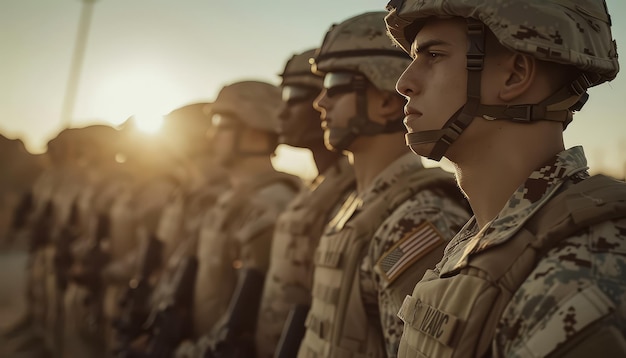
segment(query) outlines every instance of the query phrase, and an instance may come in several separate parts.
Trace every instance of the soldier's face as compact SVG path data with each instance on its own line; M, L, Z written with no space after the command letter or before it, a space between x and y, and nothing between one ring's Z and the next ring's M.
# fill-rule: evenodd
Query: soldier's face
M216 129L213 133L212 142L212 149L215 162L219 165L226 168L231 167L233 164L234 155L233 154L236 149L235 146L235 137L236 133L234 128L222 128Z
M337 93L333 93L332 89L325 88L319 94L314 102L315 109L319 112L322 122L321 126L324 131L324 142L326 147L331 150L344 149L342 143L346 134L349 130L348 124L350 119L356 116L356 91L341 91Z
M441 129L445 123L466 101L467 78L466 61L467 46L466 23L459 18L449 20L434 20L426 23L416 36L411 49L412 62L397 81L397 91L407 99L404 123L409 133ZM426 156L430 153L434 143L411 146L419 155Z
M313 108L313 101L319 92L311 88L296 88L291 86L283 88L283 103L279 115L280 143L286 144L291 146L307 148L313 144L322 142L323 134L319 119L319 113Z

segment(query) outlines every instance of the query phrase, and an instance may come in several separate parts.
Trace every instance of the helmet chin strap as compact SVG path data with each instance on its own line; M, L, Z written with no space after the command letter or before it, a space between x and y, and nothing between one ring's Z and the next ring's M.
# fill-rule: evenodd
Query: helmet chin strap
M386 124L381 124L370 120L367 111L367 98L366 94L367 80L360 76L354 79L353 88L356 93L356 115L349 119L347 128L335 130L338 131L343 131L342 136L338 143L333 146L332 150L339 152L346 150L351 143L358 137L364 135L369 136L386 133L392 133L406 130L404 126L401 118L387 122Z
M432 150L428 155L429 159L439 161L443 156L449 147L471 123L475 116L480 105L481 75L484 63L485 43L485 31L483 22L468 17L467 21L469 45L466 57L466 67L468 71L467 86L467 101L459 110L452 115L440 130L434 130L411 133L405 135L407 145L416 153L416 149L412 145L435 143Z
M443 157L450 146L472 122L475 117L480 116L487 120L494 120L505 119L521 123L528 123L539 120L545 120L561 122L565 128L572 121L572 111L577 111L582 108L588 97L587 90L593 82L586 74L582 74L568 86L565 86L538 104L512 105L485 105L480 103L481 77L484 62L485 46L485 34L484 25L478 20L467 18L468 28L469 48L467 54L467 63L466 67L468 71L467 88L467 101L460 109L451 116L441 129L409 133L405 135L406 142L413 152L419 153L414 146L431 143L435 143L427 158L438 161Z

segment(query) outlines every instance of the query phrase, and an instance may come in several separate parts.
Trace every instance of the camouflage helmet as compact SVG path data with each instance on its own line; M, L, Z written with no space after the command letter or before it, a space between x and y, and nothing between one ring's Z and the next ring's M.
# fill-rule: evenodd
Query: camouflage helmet
M321 90L323 83L323 77L316 75L311 72L311 68L310 59L315 55L316 49L311 49L301 53L295 54L287 61L283 72L279 75L282 79L281 86L304 86L316 88Z
M322 75L329 72L338 71L353 71L363 74L377 89L395 92L396 81L412 60L401 49L394 45L387 35L384 20L386 11L365 13L331 26L326 35L321 46L312 60L312 71L317 74Z
M184 105L173 110L165 116L164 128L169 128L170 126L191 135L197 134L196 131L200 131L200 132L208 130L211 126L210 118L208 116L211 104L206 102L199 102Z
M88 159L92 161L96 159L113 159L115 154L119 148L118 138L118 130L108 125L96 124L83 127L66 128L59 132L58 135L47 143L49 153L53 156L62 156L65 158L54 158L58 160L72 161Z
M241 81L223 87L220 91L216 99L212 104L209 113L210 117L216 114L227 114L232 115L246 125L252 128L272 133L278 133L278 115L277 111L282 102L281 92L279 88L271 84L258 81Z
M162 130L163 135L167 137L168 141L178 149L185 155L201 155L208 154L209 150L209 135L211 127L211 120L208 114L212 104L205 102L198 102L184 105L173 110L165 116Z
M514 51L525 53L542 60L571 65L581 70L587 77L589 87L614 79L619 71L616 46L611 33L611 20L604 0L421 0L393 0L386 6L390 11L385 20L389 34L398 45L408 52L417 31L428 18L437 17L452 17L473 18L485 24L495 35L502 45Z

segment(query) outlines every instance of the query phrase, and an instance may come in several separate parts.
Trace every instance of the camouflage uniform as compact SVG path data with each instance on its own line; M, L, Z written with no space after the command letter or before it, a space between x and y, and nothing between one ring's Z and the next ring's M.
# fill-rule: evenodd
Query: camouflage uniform
M474 220L470 220L449 245L442 260L432 272L428 272L414 290L413 297L407 298L399 314L406 322L402 352L403 356L412 356L418 352L438 356L449 355L466 340L472 341L477 356L489 349L494 356L521 357L572 354L569 349L579 350L578 356L585 356L588 349L600 349L589 345L602 342L588 330L619 335L626 331L626 321L622 313L626 310L625 300L626 286L620 267L625 267L626 261L621 253L624 240L625 218L604 221L562 239L546 249L545 255L537 257L536 265L528 272L522 271L524 258L508 255L500 249L520 239L534 217L541 216L540 209L552 201L555 195L576 183L588 178L586 161L581 147L575 147L560 154L551 162L533 172L525 183L519 187L498 215L489 225L478 231ZM508 262L516 262L509 277L519 280L520 287L510 284L510 293L502 294L503 298L489 299L487 288L480 286L481 300L473 304L474 297L468 288L465 292L463 304L483 313L490 312L489 321L473 321L472 317L432 303L432 298L423 297L424 290L434 290L438 281L457 279L456 285L460 287L463 277L471 275L477 260L482 256L494 261L493 255L498 255ZM455 333L457 338L435 348L431 344L433 336L427 327L431 320L423 315L423 308L429 305L451 317L439 327L444 337ZM474 322L471 328L482 327L483 336L475 335L475 329L461 328L462 321ZM622 202L626 201L625 189L622 185ZM458 339L469 334L472 338ZM478 281L473 281L473 286L478 287Z
M46 279L49 267L49 252L47 248L50 243L53 220L53 206L52 202L53 196L60 184L63 176L65 163L63 157L58 149L54 151L50 147L46 155L54 164L42 172L35 181L31 190L33 203L32 208L29 212L21 228L15 228L16 241L22 238L28 242L29 250L26 278L26 295L27 305L24 329L19 329L11 334L12 338L3 348L5 352L19 350L25 339L30 341L33 337L38 340L41 348L48 351L52 348L44 340L47 312L47 300Z
M372 354L376 356L394 356L402 329L402 323L396 315L404 297L427 267L436 263L442 255L445 244L463 224L469 216L465 207L459 203L452 176L446 175L438 178L434 172L429 173L412 154L408 153L388 166L364 192L350 198L345 202L341 212L333 218L321 239L315 257L315 269L313 289L313 304L307 320L307 330L298 357L342 357L348 354ZM346 276L339 281L329 279L332 270L340 270L349 275L351 271L354 277ZM354 282L353 292L343 292L350 287L349 282ZM344 311L340 321L333 322L340 311ZM399 195L395 190L400 190L404 193ZM409 250L414 244L417 250Z
M283 106L279 116L281 122L280 143L310 150L317 166L319 174L314 180L303 188L280 216L277 222L272 243L270 267L265 282L256 328L256 357L272 357L276 354L290 354L289 349L296 349L300 342L303 325L303 313L310 305L313 268L313 256L320 237L327 222L335 215L341 204L356 189L354 171L349 162L342 154L329 151L324 144L324 133L320 125L319 112L313 108L313 101L322 89L323 78L311 73L309 60L316 52L312 49L292 56L287 62L281 75L282 80ZM278 347L281 334L285 335L282 339L285 347ZM291 339L292 334L298 338Z
M114 144L116 137L97 132L98 136L88 144L101 151L99 161L93 158L87 171L87 181L76 201L78 217L76 228L77 239L71 249L73 259L69 276L70 280L65 295L65 313L64 356L69 357L81 356L90 357L105 356L105 330L103 319L103 298L101 292L94 292L103 267L94 255L98 251L102 252L101 261L106 259L107 231L108 217L112 204L130 180L129 174L123 171L120 165L114 161L117 148Z
M448 246L442 261L417 284L411 296L407 296L398 314L405 321L398 357L442 357L490 356L501 357L585 357L601 352L610 356L624 356L626 352L626 294L624 243L626 220L626 187L623 182L600 176L589 177L582 148L576 147L562 152L533 171L523 184L518 187L495 218L479 228L476 219L470 220ZM619 70L616 47L611 34L611 21L604 1L526 1L514 0L502 1L452 0L446 1L409 0L389 2L387 21L388 30L394 41L408 52L420 26L432 18L465 17L468 26L467 79L467 102L440 130L411 133L407 138L408 145L436 142L430 157L438 161L474 118L513 120L519 124L545 120L562 122L564 129L587 100L587 89L613 79ZM568 65L569 74L578 76L537 104L487 105L480 103L481 75L486 35L484 26L490 30L505 48L545 61Z
M109 212L110 222L110 233L107 247L107 251L110 256L110 262L102 269L102 275L105 285L103 305L105 338L110 352L115 346L115 335L112 324L119 318L121 301L123 296L140 267L139 259L142 240L147 240L156 232L162 211L179 185L177 178L161 169L162 171L152 168L153 172L134 174L135 178L124 186L112 204ZM160 263L160 258L152 258Z
M309 186L301 191L278 218L272 244L271 261L265 285L257 326L256 344L258 357L272 357L276 348L290 309L296 305L310 306L313 269L313 256L323 229L328 222L336 213L340 205L354 190L354 172L347 159L345 158L321 175Z
M416 157L403 148L401 140L397 148L390 149L387 165L380 169L370 183L348 198L337 215L330 221L321 238L314 257L315 265L311 308L306 319L306 332L297 357L372 357L395 356L403 322L395 316L402 300L425 270L440 259L445 244L469 217L466 206L451 174L438 168L426 169ZM371 118L369 108L370 88L396 96L395 81L410 62L409 58L389 42L384 26L384 12L370 12L353 17L331 27L312 63L312 71L324 75L325 89L316 100L319 107L334 106L333 93L354 92L356 115L348 120L347 126L331 125L326 132L327 145L336 150L351 151L354 140L369 136L382 138L360 143L374 146L396 134L400 140L405 129L400 119L402 101L398 96L398 117L388 117L386 122L380 123ZM354 161L367 161L366 152L354 152Z
M46 292L46 315L45 322L47 333L45 334L47 345L52 348L55 354L61 356L63 352L63 334L65 325L64 306L64 297L67 286L67 275L71 259L71 246L77 237L74 227L77 213L76 203L81 191L87 184L87 178L84 166L82 161L85 154L81 145L84 136L88 134L84 128L71 128L61 132L57 139L63 141L63 149L68 160L68 165L64 165L59 184L51 197L53 222L50 233L50 240L45 249L46 255L46 276L45 280Z
M266 273L269 266L269 254L274 226L278 216L293 198L299 185L299 178L285 174L253 179L245 186L226 192L219 197L216 205L206 215L201 225L198 241L197 254L199 262L194 301L194 330L198 336L209 333L217 321L227 309L235 286L237 268L254 268Z
M198 264L192 308L194 339L199 339L194 343L187 341L182 344L175 354L179 357L197 356L210 348L209 344L220 339L213 330L220 330L231 317L227 309L240 299L244 298L250 307L258 307L259 297L232 297L236 285L241 283L242 273L254 272L264 276L268 269L272 235L277 217L300 189L301 181L295 176L275 171L271 164L270 159L275 150L278 138L276 110L280 103L280 92L277 87L260 81L241 81L223 87L211 106L210 115L214 126L212 139L215 160L226 169L232 187L219 196L216 203L205 215L200 225L196 253ZM246 317L247 321L257 318L255 317ZM262 276L255 283L262 283Z

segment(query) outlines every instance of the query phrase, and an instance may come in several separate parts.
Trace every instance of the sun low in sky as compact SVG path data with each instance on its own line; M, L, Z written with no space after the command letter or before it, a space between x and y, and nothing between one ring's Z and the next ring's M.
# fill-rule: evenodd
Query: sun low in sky
M153 113L139 113L133 116L134 124L138 130L146 134L155 134L159 133L162 127L164 120L164 116L159 114Z

